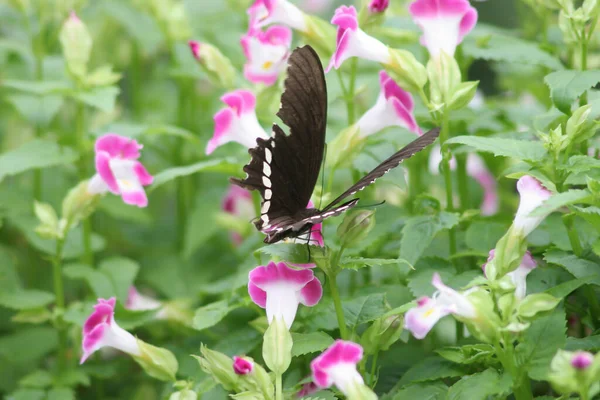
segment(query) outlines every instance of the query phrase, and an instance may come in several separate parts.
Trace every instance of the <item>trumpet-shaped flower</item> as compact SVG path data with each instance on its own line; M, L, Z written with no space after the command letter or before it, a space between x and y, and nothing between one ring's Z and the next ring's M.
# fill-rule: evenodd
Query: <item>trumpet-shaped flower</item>
M363 356L363 348L354 342L341 340L336 340L336 342L311 362L311 368L314 383L321 388L327 388L334 385L343 393L347 395L355 385L362 385L364 382L362 377L356 367Z
M267 266L258 266L249 273L248 291L252 300L259 306L266 309L267 317L270 324L274 318L282 318L289 329L295 318L298 306L301 303L307 306L315 306L322 297L322 287L320 282L314 275L313 271L309 269L294 270L282 262L278 263L270 262Z
M239 143L248 148L256 146L256 139L260 137L265 139L269 137L259 123L255 111L256 103L256 99L253 93L247 90L235 90L224 95L220 99L228 106L216 113L213 118L215 125L213 137L209 141L206 148L206 154L210 154L218 147L226 143L234 141Z
M403 89L384 71L380 71L379 78L381 90L378 98L374 106L367 111L358 121L359 134L362 138L378 132L385 128L392 126L401 126L413 132L418 135L422 134L413 114L414 108L414 102L411 94Z
M255 212L251 194L246 190L235 185L231 185L222 203L222 210L226 213L238 218L248 221L255 217ZM237 232L231 232L231 238L234 244L239 245L243 239L241 235Z
M267 85L273 85L277 80L280 74L285 71L292 38L292 33L290 29L284 26L271 26L264 32L258 29L250 30L247 34L242 37L241 42L247 61L244 67L244 75L251 83L263 83Z
M546 217L548 213L536 216L530 216L531 213L546 200L551 197L551 193L548 189L544 188L538 180L529 175L525 175L518 180L517 185L517 189L520 195L520 202L513 223L514 228L525 236L529 235Z
M234 356L233 359L234 360L233 365L234 372L238 375L246 375L252 373L253 369L254 369L254 365L253 361L244 357Z
M143 145L138 144L136 140L111 133L100 137L95 144L95 159L96 173L88 183L88 192L92 194L102 194L109 191L115 194L120 195L125 203L145 208L149 202L143 187L152 184L153 178L138 160Z
M385 11L388 8L389 4L389 0L371 0L370 4L368 6L369 11L373 13L381 13Z
M526 292L526 281L527 275L538 266L536 262L528 250L523 257L521 262L519 266L513 271L512 271L507 274L509 276L515 287L515 294L516 298L521 299L525 298ZM495 249L490 250L487 262L482 266L485 275L485 270L487 263L494 259L495 253Z
M83 329L83 339L82 344L83 354L80 363L85 362L87 358L96 351L104 347L111 347L135 356L140 356L142 353L137 341L134 336L117 325L114 319L114 309L116 301L114 297L107 300L102 299L98 299L98 303L94 307L94 311L88 318L84 324Z
M437 58L442 50L450 56L453 56L456 48L462 41L465 35L471 31L477 22L477 11L470 4L468 0L417 0L409 5L409 11L413 19L423 32L421 39L421 44L427 47L431 57Z
M338 69L344 61L352 57L357 57L385 64L389 64L391 60L388 47L377 39L367 34L359 27L356 8L352 6L341 6L336 11L330 23L338 26L336 45L336 49L331 59L326 71L327 72L333 68Z
M148 296L141 294L137 290L134 286L130 286L127 299L125 304L125 308L131 310L141 311L158 309L163 305L160 301Z
M431 298L427 297L423 297L417 300L417 306L409 310L405 316L405 328L412 332L413 336L418 339L423 339L436 323L443 317L447 315L452 314L468 319L472 319L476 317L476 309L467 297L467 293L460 293L442 283L442 280L438 273L433 274L432 284L437 290Z
M264 27L276 23L285 25L302 32L307 32L307 25L304 13L296 6L287 0L256 0L248 9L251 30Z

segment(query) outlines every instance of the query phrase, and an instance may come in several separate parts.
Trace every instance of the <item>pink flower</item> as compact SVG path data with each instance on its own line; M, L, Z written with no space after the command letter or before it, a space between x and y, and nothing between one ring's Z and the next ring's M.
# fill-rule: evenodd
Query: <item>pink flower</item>
M330 23L338 26L336 46L336 49L331 59L326 71L327 72L333 68L338 69L344 61L352 57L357 57L385 64L390 64L390 57L388 47L380 41L367 34L359 28L356 9L352 6L341 6L336 11Z
M333 3L333 0L303 0L301 3L301 8L306 12L313 14L319 14L329 10Z
M362 138L378 132L390 126L400 126L405 128L418 135L422 134L413 114L414 108L414 102L411 94L403 89L384 71L380 71L379 77L381 90L378 98L374 106L367 111L358 121L359 133Z
M199 61L201 57L200 56L201 43L198 42L193 40L191 40L187 42L193 55L195 59Z
M313 380L318 387L325 388L335 385L340 391L346 395L350 392L355 385L361 385L365 382L357 370L356 366L363 356L363 348L354 342L341 340L335 340L337 341L311 362L311 367Z
M533 258L530 251L527 251L523 257L522 261L517 269L507 274L515 286L515 294L516 298L520 300L524 298L526 294L526 280L527 276L531 271L537 267L537 264ZM495 256L495 249L490 250L488 258L486 263L482 265L482 267L485 276L485 271L487 263L493 260Z
M530 214L546 200L551 197L551 192L547 189L536 179L529 175L525 175L518 180L517 185L517 189L520 195L520 201L518 209L513 222L513 227L522 232L525 237L530 234L546 217L548 213L537 216L530 216Z
M235 185L231 185L222 203L222 207L223 211L235 217L248 221L255 217L255 212L251 194L246 190ZM231 235L233 243L237 245L240 245L243 239L241 235L237 232L232 232Z
M264 33L258 29L250 31L242 37L241 42L247 61L244 67L244 75L251 83L263 83L267 85L273 85L277 80L280 74L285 71L287 64L292 37L292 33L290 29L284 26L271 26Z
M141 352L136 339L133 335L119 327L114 320L114 309L116 301L114 297L107 300L102 299L98 299L98 303L94 307L94 311L88 318L84 324L83 329L83 339L82 344L83 354L79 363L85 362L89 356L102 347L111 347L135 356L140 356Z
M134 286L130 286L127 299L125 304L125 308L130 310L134 310L141 311L158 309L162 306L161 302L151 297L140 294Z
M467 297L468 292L464 293L460 293L449 287L444 285L438 273L434 273L432 283L437 290L431 298L427 297L423 297L417 300L417 306L409 310L405 316L405 328L412 332L413 336L418 339L423 339L438 321L443 317L450 314L454 314L464 318L471 319L476 317L476 311L474 307Z
M256 103L256 99L253 93L247 90L240 89L225 94L221 99L227 106L216 113L213 118L215 123L215 127L213 136L209 141L206 148L206 154L210 154L218 147L226 143L234 141L239 143L248 148L256 147L256 140L258 137L266 139L268 137L264 130L259 123L255 111Z
M266 266L258 266L249 273L248 291L252 300L259 306L266 309L268 320L270 324L274 317L283 319L289 329L295 318L298 306L301 303L310 307L316 305L322 297L322 287L320 282L314 275L313 271L309 269L294 270L282 262L278 263L271 262Z
M571 360L571 364L575 369L582 370L586 369L592 364L594 360L594 356L590 353L585 351L576 351Z
M145 208L149 202L143 187L152 184L153 178L139 161L140 151L143 147L133 139L111 133L100 137L95 144L95 164L97 173L91 179L88 186L88 192L92 194L101 194L109 191L115 194L120 195L125 203Z
M371 1L368 7L369 11L373 13L381 13L385 11L388 8L389 4L389 0L371 0Z
M309 382L304 384L303 384L301 388L296 395L297 398L300 398L307 397L319 391L320 390L318 386L313 382Z
M305 16L301 10L287 0L256 0L248 9L250 30L267 26L271 24L277 23L285 25L302 32L307 32L307 25L305 20Z
M254 364L251 360L244 357L233 356L233 361L234 359L233 368L235 373L239 375L246 375L252 373L252 372L254 368Z
M457 45L461 43L465 35L471 31L477 22L477 11L470 5L468 0L417 0L409 5L409 11L415 23L420 27L423 32L421 39L421 44L427 47L431 57L437 58L442 50L449 56L453 56Z

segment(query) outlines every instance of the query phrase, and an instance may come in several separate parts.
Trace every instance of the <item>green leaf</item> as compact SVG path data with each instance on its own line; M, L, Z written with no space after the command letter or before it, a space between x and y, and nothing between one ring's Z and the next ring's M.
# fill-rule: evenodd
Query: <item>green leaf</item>
M103 112L108 113L112 112L115 108L116 98L120 92L119 88L115 86L108 86L106 87L97 87L87 91L75 92L70 95L75 98L75 99L85 104L98 109Z
M34 388L39 388L41 389L49 387L53 381L53 377L51 373L47 371L43 370L37 370L27 375L19 381L19 386Z
M0 358L6 362L17 365L25 365L38 360L56 349L58 342L58 337L56 329L51 327L34 327L22 329L14 333L0 337Z
M538 314L541 313L553 310L561 300L547 293L535 293L527 296L521 301L517 307L517 312L520 317L527 318L532 318Z
M110 278L104 273L84 264L71 264L64 267L63 271L65 276L71 279L81 279L86 281L86 282L92 290L95 296L101 298L109 298L117 295L116 290Z
M580 279L576 279L565 282L551 288L544 292L559 298L563 298L567 296L574 291L585 284L589 283L597 278L596 276L590 276Z
M304 334L300 333L292 333L292 338L293 342L292 353L293 357L322 351L331 345L334 341L334 339L326 333L318 331L319 332L312 332Z
M51 95L39 96L28 94L14 94L6 98L25 119L30 124L43 127L48 125L63 105L63 97L59 95Z
M597 84L600 80L600 70L592 70L582 71L566 70L564 71L555 71L546 76L544 80L550 89L551 98L556 107L565 114L570 114L571 107L576 98L584 92Z
M501 61L531 65L542 65L550 68L554 70L564 68L559 60L550 54L542 50L537 43L527 41L514 37L498 34L494 34L483 39L474 37L466 39L462 47L465 55L475 58L496 61Z
M509 374L505 373L501 375L493 369L487 369L487 370L464 377L450 387L446 397L447 400L459 400L463 399L476 400L487 400L488 396L497 395L507 395L511 390L512 380Z
M67 147L61 147L55 141L47 140L35 139L13 150L4 153L0 155L0 183L5 177L16 175L34 169L51 167L64 164L70 164L74 162L78 159L78 154L73 150Z
M398 383L398 387L403 387L411 383L415 383L436 380L446 378L463 376L467 374L467 369L460 365L451 362L437 356L436 356L423 359L412 366L402 377Z
M344 302L343 307L346 324L350 326L356 326L366 322L372 321L386 313L388 309L385 302L385 295L381 293L374 294L357 298Z
M592 199L592 194L586 189L573 189L565 192L554 194L546 200L529 215L532 216L539 216L546 215L565 206L580 203L589 203Z
M275 258L291 263L307 263L311 261L306 244L294 244L281 242L271 245L262 247L255 251L255 254L264 254L271 258ZM318 246L310 246L310 253L311 257L324 257L324 249Z
M488 361L495 356L495 351L494 347L488 344L476 344L474 345L467 345L459 347L444 347L444 348L435 350L435 352L444 358L452 362L460 364L468 364L479 363Z
M525 332L522 342L517 345L515 356L519 365L521 365L533 380L546 380L549 370L551 361L557 350L563 348L566 342L566 323L564 311L556 311L551 314L535 320Z
M219 323L229 313L237 307L233 306L230 306L226 300L222 300L212 303L211 303L196 309L192 325L195 329L200 330L206 329Z
M28 93L39 95L45 95L59 93L67 93L72 91L72 86L68 82L56 81L34 81L12 80L4 80L0 82L5 87Z
M360 268L368 266L398 265L400 263L404 260L392 259L369 258L357 257L344 257L340 262L340 267L346 269L352 269L357 270Z
M133 284L139 270L139 264L132 260L122 257L113 257L102 261L99 266L98 270L106 275L111 281L116 293L116 297L124 303L125 299L127 299L129 289Z
M402 236L400 250L400 257L405 260L411 265L415 264L433 240L438 233L446 229L450 229L459 222L459 215L455 213L442 212L438 215L428 215L413 217L408 219L402 230Z
M445 400L448 388L443 382L426 383L419 383L407 386L399 391L394 395L393 400L404 400L408 399L423 400Z
M74 389L66 388L53 388L47 392L47 400L75 400L75 394L73 390Z
M509 157L521 160L534 162L541 161L546 155L546 151L541 142L535 141L528 141L513 139L489 137L469 136L457 136L446 141L446 145L455 144L462 144L473 148L478 151L491 153L497 156Z
M471 249L487 253L491 249L493 249L498 241L508 229L508 225L509 224L489 221L474 221L467 229L465 238L466 244Z
M46 306L54 301L55 295L49 292L33 289L26 290L22 290L0 293L0 305L11 309L20 310L32 309Z
M182 176L188 176L200 172L216 172L234 175L239 173L239 164L233 159L230 158L226 159L214 159L203 161L190 165L182 167L177 167L166 169L155 175L153 184L150 188L151 191L162 185Z
M456 275L449 261L439 258L423 258L416 266L416 270L411 272L408 278L408 285L413 295L417 298L423 296L430 296L436 291L432 284L432 278L434 273L437 272L445 283L449 283L450 279Z
M568 337L566 344L566 350L573 351L577 350L594 351L600 351L600 335L593 335L584 338L580 338Z
M600 169L600 160L589 156L580 155L576 155L570 157L567 164L559 166L559 169L568 171L572 173L577 174L589 171L593 169Z
M7 399L14 400L47 400L46 393L44 390L36 389L19 389L11 394Z
M589 282L600 286L600 265L594 262L580 258L579 258L573 254L560 250L554 249L550 249L544 255L544 259L546 262L558 265L564 268L574 276L579 279L585 279L583 278L593 277L593 279Z

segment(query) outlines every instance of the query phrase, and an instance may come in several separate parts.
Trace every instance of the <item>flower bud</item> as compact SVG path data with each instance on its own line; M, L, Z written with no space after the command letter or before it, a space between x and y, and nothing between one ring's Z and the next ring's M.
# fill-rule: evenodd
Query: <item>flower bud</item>
M238 388L238 384L239 378L232 367L232 359L223 353L208 349L205 345L201 345L201 356L194 356L200 364L200 368L205 372L209 374L227 391L233 391Z
M580 393L582 398L593 398L594 387L600 378L600 360L591 353L585 351L569 352L571 351L558 350L551 363L548 379L556 391L563 394Z
M243 357L234 356L233 359L233 368L235 373L239 375L245 375L249 374L253 372L254 365L253 361L247 358Z
M363 333L360 344L362 345L366 354L373 354L381 350L385 351L386 350L399 339L404 327L402 316L398 315L393 315L386 318L380 318L374 321L372 325Z
M468 104L474 94L476 87L467 85L460 88L461 82L461 73L458 64L454 58L442 51L437 58L431 58L427 65L427 72L430 84L431 100L437 103L444 103L447 107L451 107L452 101L456 102L457 109L463 101L464 105ZM470 90L473 91L471 96L464 102ZM454 92L461 89L456 98L454 96Z
M70 16L63 25L59 37L68 69L73 76L78 80L82 80L87 73L87 65L90 58L92 47L92 39L85 25L73 11Z
M185 389L180 391L179 391L172 394L169 398L169 400L197 400L197 395L193 390Z
M58 217L54 209L50 204L34 201L34 212L40 223L35 229L36 233L41 237L47 239L59 239L63 237L60 231Z
M572 115L568 120L566 126L566 134L568 138L568 143L579 143L592 137L595 133L598 127L597 123L593 120L588 120L591 110L591 105L585 105L574 111Z
M517 310L518 315L524 319L529 319L533 318L540 313L551 311L560 303L561 299L546 293L535 293L524 298L519 304Z
M190 49L194 57L208 76L209 80L214 84L218 85L226 89L232 89L235 85L236 72L231 62L227 57L223 55L219 49L207 43L201 43L191 40L189 42Z
M474 97L476 93L479 81L460 82L454 89L449 99L448 104L449 109L453 110L457 110L463 108L469 104Z
M74 228L82 220L86 218L94 212L98 203L100 196L96 194L92 194L88 191L89 181L82 181L75 187L69 191L62 204L62 216L70 228Z
M337 234L340 238L341 244L342 247L349 248L359 244L369 233L375 225L374 210L359 210L347 214L343 221L339 226L337 230Z
M327 152L326 162L329 167L340 168L350 166L356 155L360 153L366 141L366 138L361 138L358 126L359 125L355 124L346 128L339 133L327 147L328 154Z
M266 366L277 375L281 375L288 369L291 362L293 341L290 333L286 324L282 318L274 318L264 336L263 345L263 356Z
M157 379L164 381L175 381L175 377L178 369L178 363L176 358L169 350L148 344L138 339L137 343L142 355L133 355L133 359L144 369L147 374Z
M405 50L395 49L390 49L389 52L391 61L388 65L384 65L386 70L393 80L397 82L399 86L409 91L418 92L424 87L427 82L427 69L420 63L416 59L413 54Z

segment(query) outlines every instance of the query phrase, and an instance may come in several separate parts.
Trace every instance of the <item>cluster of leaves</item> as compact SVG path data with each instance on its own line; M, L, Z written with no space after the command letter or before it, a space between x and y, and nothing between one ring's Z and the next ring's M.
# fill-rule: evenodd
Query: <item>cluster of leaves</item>
M199 354L201 343L228 356L247 354L261 361L263 336L268 326L264 313L247 298L247 271L272 259L306 263L306 246L283 244L261 248L262 235L248 229L248 221L233 218L220 209L229 175L239 175L248 157L244 150L230 145L209 158L204 155L222 88L195 63L186 42L195 37L211 43L232 60L240 77L244 59L238 42L246 27L248 1L110 0L38 1L13 0L0 3L0 95L6 105L0 113L0 393L14 399L135 398L167 398L174 386L151 379L128 358L106 355L77 366L82 326L96 298L117 297L116 320L143 340L170 349L178 359L177 386L208 399L225 399L228 393L188 355ZM517 386L515 375L534 382L533 393L544 399L557 395L548 383L551 361L559 349L596 351L600 349L600 165L595 121L600 115L599 37L594 22L567 1L515 0L523 30L515 31L480 22L456 53L461 72L490 89L483 109L464 108L448 115L452 137L444 145L458 160L454 178L461 206L448 210L443 205L444 179L425 173L417 191L406 186L401 170L392 172L362 195L365 205L387 199L386 205L368 213L369 224L328 221L323 229L328 253L312 250L311 256L329 273L317 272L322 283L337 278L346 326L340 328L330 289L316 307L300 309L291 333L293 358L282 385L291 398L309 373L308 363L344 331L366 349L359 370L381 398L482 399L507 397ZM526 174L534 177L555 194L535 214L553 213L526 240L540 266L528 276L528 293L545 294L561 300L554 311L534 313L514 341L514 367L521 375L507 371L496 346L464 335L463 324L444 318L423 342L409 338L408 332L392 332L416 298L432 295L431 276L436 270L450 287L463 288L481 281L481 265L510 226L518 201L512 180ZM132 208L111 195L89 204L77 183L93 176L93 140L104 132L115 132L144 142L146 163L155 176L148 209ZM326 196L339 192L395 149L411 140L412 134L396 127L372 138L334 178L325 170ZM376 97L374 69L358 64L355 96L349 99L333 72L327 76L330 97L329 134L347 127L346 102L354 103L357 113L366 110ZM466 174L465 154L477 151L499 182L500 212L492 217L481 216L477 209L484 193ZM399 1L389 9L390 17L372 32L392 47L410 49L419 57L416 30L406 15L406 4ZM174 317L159 319L156 311L134 311L124 308L130 286L160 298ZM259 121L269 127L279 102L281 86L256 87ZM67 42L86 33L61 33L61 27L73 8L88 25L90 41L76 51L63 51ZM499 5L489 2L478 4L482 20ZM58 264L66 286L57 291L53 279ZM238 246L230 240L230 229L242 234L244 240ZM417 104L417 118L428 121L426 106ZM323 390L315 398L330 400L339 394ZM425 155L410 161L425 170ZM503 3L501 17L515 20ZM343 67L340 76L344 79L354 73Z

